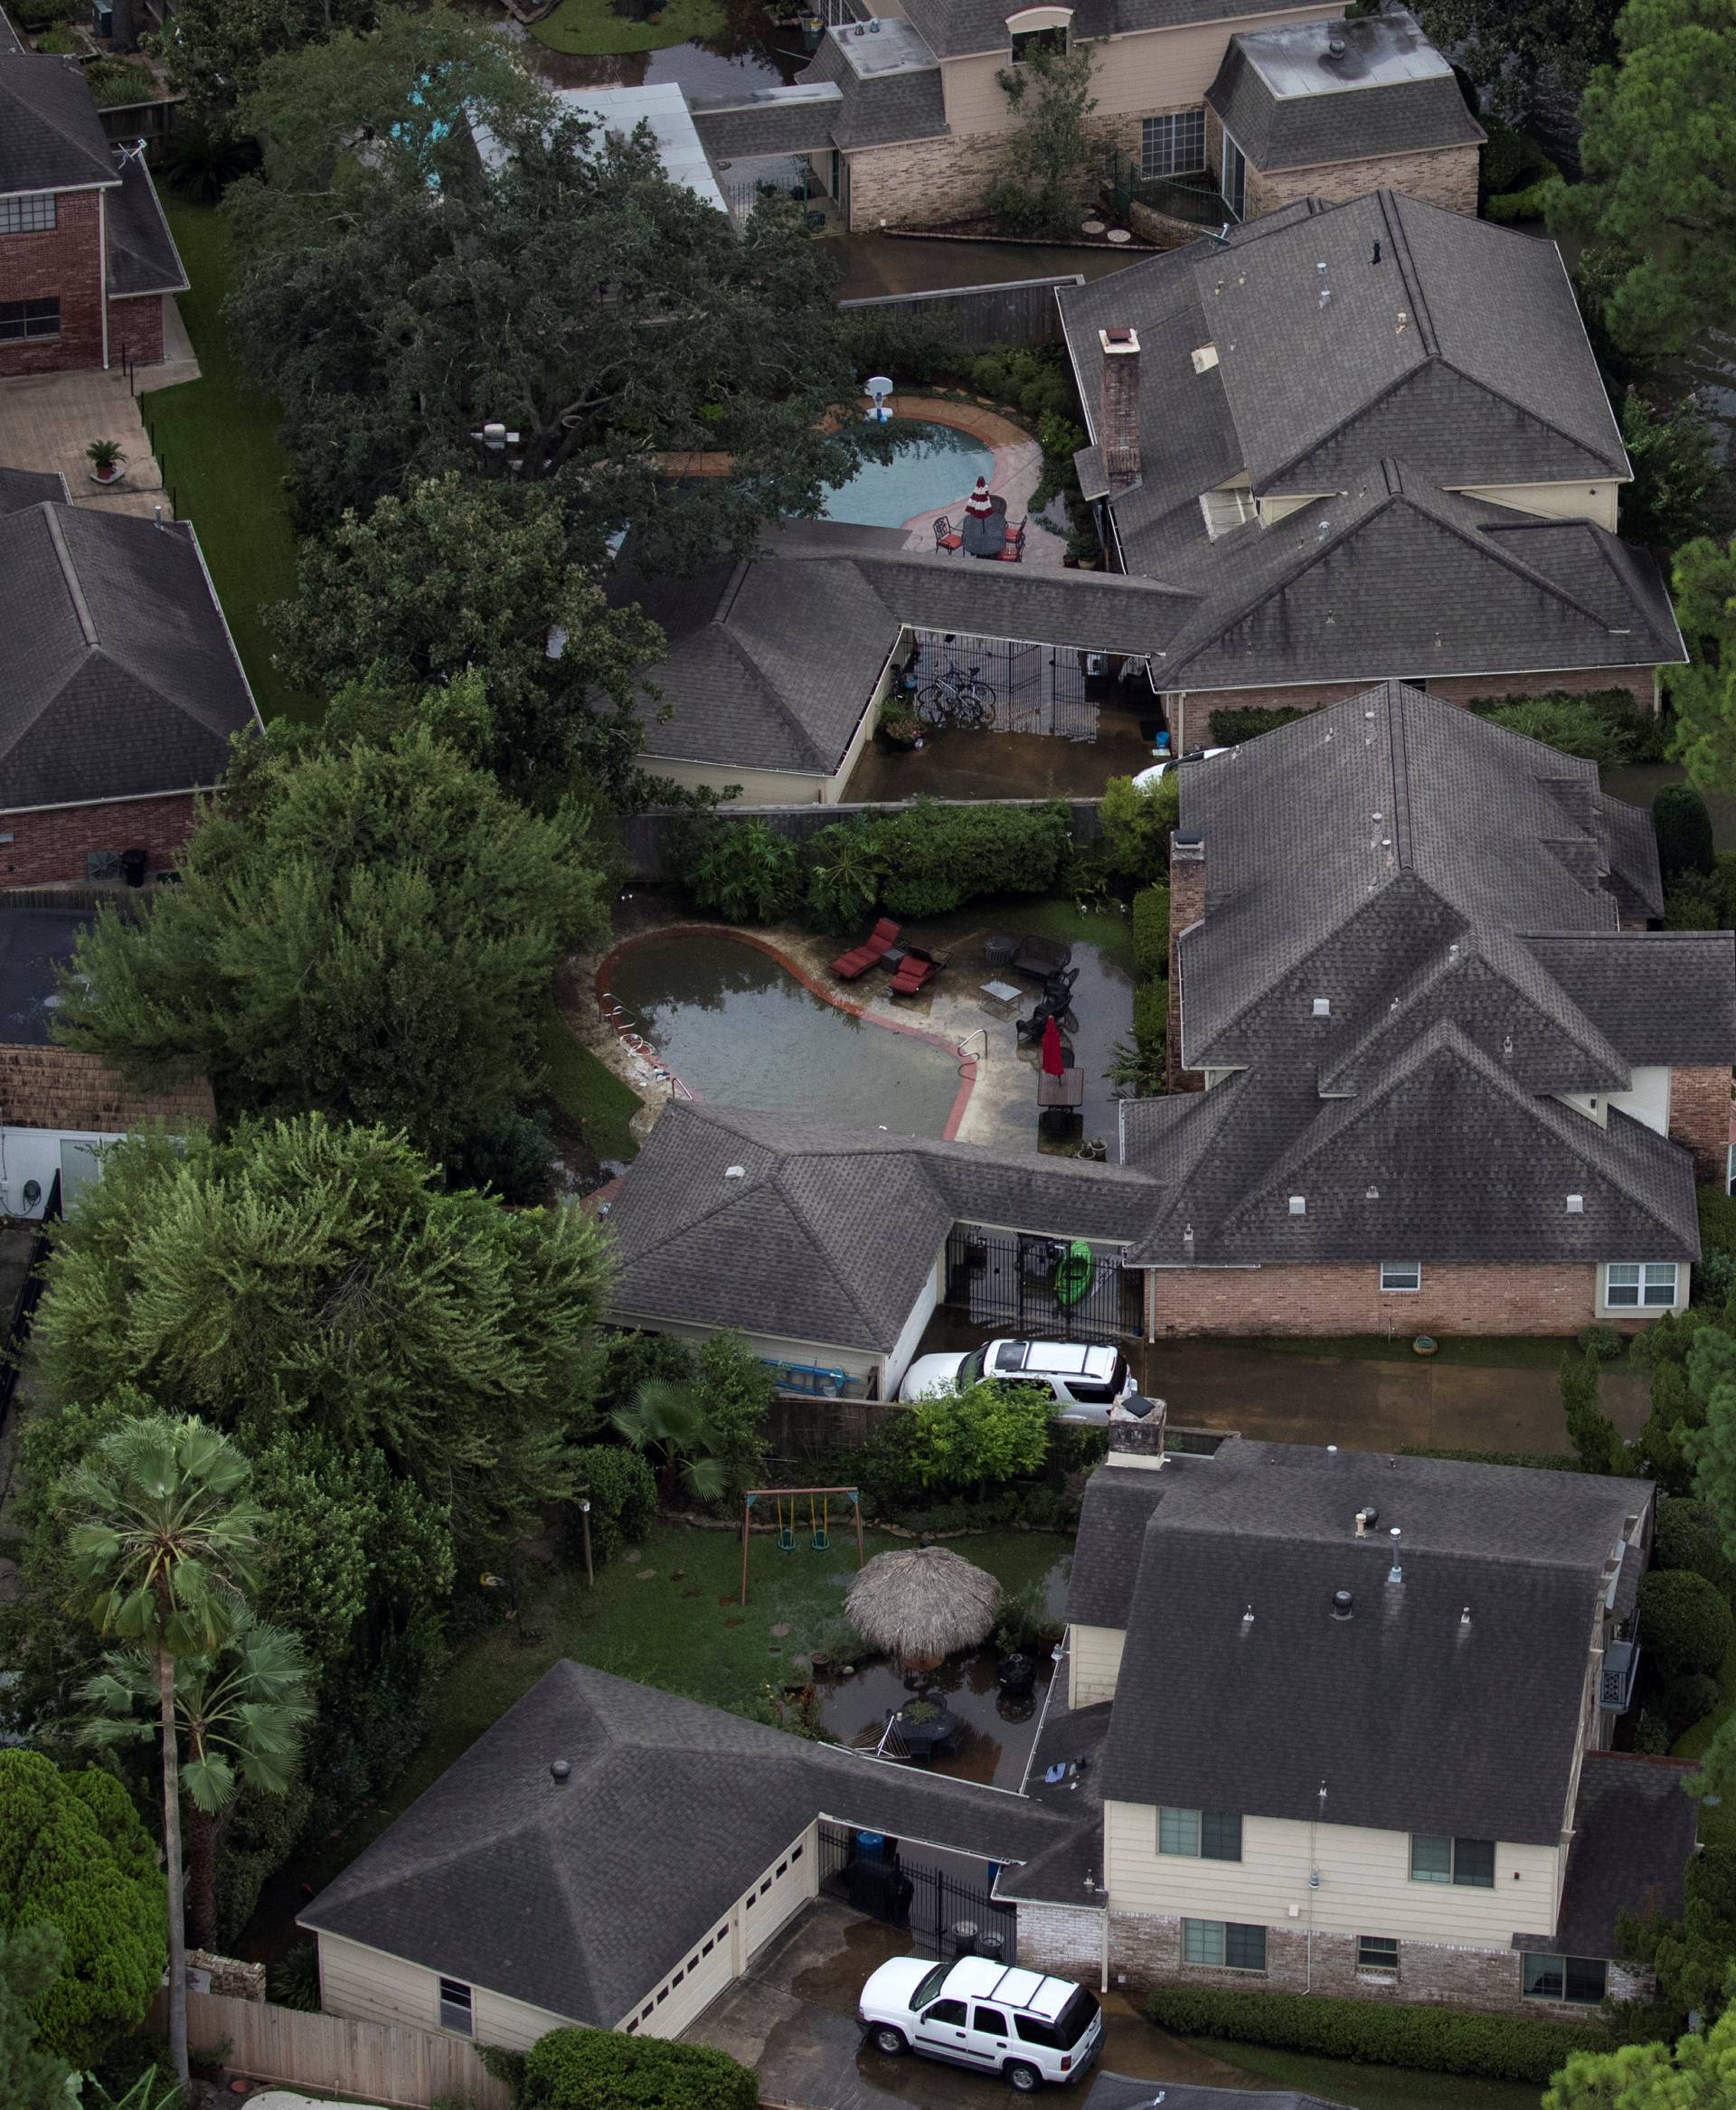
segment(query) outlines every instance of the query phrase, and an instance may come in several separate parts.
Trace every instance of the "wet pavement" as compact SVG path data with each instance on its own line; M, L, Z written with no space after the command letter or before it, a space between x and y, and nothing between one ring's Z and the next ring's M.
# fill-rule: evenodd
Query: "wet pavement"
M921 1762L917 1769L1016 1790L1036 1737L1043 1700L1054 1666L1046 1654L1038 1658L1034 1685L1021 1695L1002 1691L997 1680L1002 1652L991 1647L947 1660L936 1672L907 1675L887 1658L870 1662L845 1677L837 1670L815 1677L822 1700L821 1723L827 1733L857 1748L875 1749L886 1728L888 1710L905 1710L916 1700L954 1716L958 1728L943 1751ZM1055 1565L1061 1597L1064 1600L1066 1559Z
M889 2058L863 2045L854 2006L863 1982L882 1962L911 1953L909 1935L827 1901L811 1906L750 1965L749 1975L730 1989L684 2033L686 2040L720 2049L757 2071L764 2101L822 2110L1004 2110L1011 2093L1000 2078L972 2074L946 2064L909 2057ZM1119 2110L1129 2099L1128 2079L1259 2089L1261 2083L1153 2029L1121 1996L1105 1996L1106 2042L1099 2068L1074 2088L1052 2096L1070 2110Z

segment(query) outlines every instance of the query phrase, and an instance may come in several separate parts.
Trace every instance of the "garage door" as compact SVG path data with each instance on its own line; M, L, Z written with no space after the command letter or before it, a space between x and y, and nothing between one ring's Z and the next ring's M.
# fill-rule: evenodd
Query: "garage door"
M744 1954L750 1957L768 1942L807 1899L812 1850L806 1836L783 1854L743 1899Z
M727 1917L711 1930L676 1970L645 2000L637 2014L625 2023L626 2032L668 2038L680 2032L731 1983L730 1923Z

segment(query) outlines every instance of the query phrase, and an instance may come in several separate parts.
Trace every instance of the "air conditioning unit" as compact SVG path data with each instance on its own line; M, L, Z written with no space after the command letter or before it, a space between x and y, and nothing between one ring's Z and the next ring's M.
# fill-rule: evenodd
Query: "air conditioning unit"
M92 0L91 14L93 33L100 39L110 39L113 34L114 19L111 0Z
M121 877L120 851L115 850L92 850L87 853L87 877L91 882L105 883L118 882Z

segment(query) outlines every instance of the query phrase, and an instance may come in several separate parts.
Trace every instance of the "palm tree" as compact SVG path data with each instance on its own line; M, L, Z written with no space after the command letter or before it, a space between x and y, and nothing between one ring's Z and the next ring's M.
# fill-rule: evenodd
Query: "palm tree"
M210 1948L215 1938L215 1851L218 1819L231 1803L241 1781L269 1794L284 1794L293 1779L302 1729L314 1711L307 1691L310 1666L300 1639L283 1629L256 1622L243 1605L226 1645L208 1655L180 1657L174 1664L175 1710L185 1756L180 1766L180 1783L192 1804L186 1898L193 1945ZM100 1747L148 1740L155 1732L149 1715L156 1698L155 1668L146 1652L136 1648L109 1653L101 1671L80 1688L79 1697L95 1711L84 1729L85 1740Z
M704 1406L693 1388L669 1379L649 1379L640 1385L630 1404L617 1408L610 1417L613 1427L651 1462L662 1493L667 1495L677 1479L696 1500L715 1500L725 1493L723 1463L711 1454L710 1435Z
M68 1511L83 1516L70 1533L69 1550L78 1580L71 1607L89 1614L100 1634L137 1645L150 1663L160 1723L170 1973L170 2039L175 2074L184 2086L188 2077L184 1922L175 1663L177 1657L211 1655L233 1634L241 1593L255 1587L257 1538L261 1512L241 1493L250 1467L227 1438L198 1418L135 1417L116 1428L67 1479L62 1493Z

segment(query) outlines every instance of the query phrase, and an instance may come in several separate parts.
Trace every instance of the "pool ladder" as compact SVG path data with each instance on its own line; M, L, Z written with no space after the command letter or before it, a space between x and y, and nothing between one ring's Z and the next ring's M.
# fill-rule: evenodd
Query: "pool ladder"
M989 1054L989 1044L986 1026L974 1029L957 1043L958 1053L961 1061L971 1058L971 1042L980 1037L982 1044L981 1060L986 1065Z

